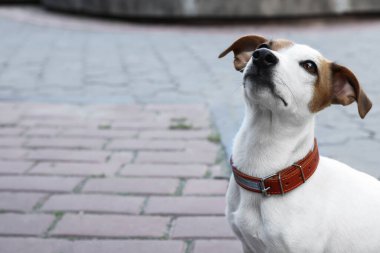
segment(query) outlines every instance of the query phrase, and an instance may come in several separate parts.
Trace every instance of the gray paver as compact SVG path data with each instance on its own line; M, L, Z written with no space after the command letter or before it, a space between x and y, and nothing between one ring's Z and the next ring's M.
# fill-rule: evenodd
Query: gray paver
M72 243L69 241L55 239L19 238L0 238L0 252L5 253L47 253L70 253L74 252L73 249Z
M176 241L172 240L171 241L163 240L145 240L141 241L133 240L122 240L124 241L116 240L111 241L109 240L88 241L78 242L74 243L74 253L80 253L97 252L118 253L127 250L131 252L146 253L156 252L175 253L182 253L185 247L184 243L180 241Z
M124 252L126 249L128 252L149 253L154 252L177 253L182 253L185 246L183 242L179 241L146 240L141 241L133 240L89 240L71 241L60 239L21 238L14 238L0 238L0 252L5 253L74 253L84 253L95 252L104 253L102 252L113 253Z
M12 161L0 161L0 174L21 174L31 167L32 167L33 163L31 162Z
M173 238L200 238L198 237L205 238L235 238L235 237L230 228L225 217L181 217L176 220L173 230L172 235Z
M29 173L32 174L56 175L63 175L84 176L97 176L112 175L121 167L120 163L97 164L87 163L73 163L67 162L69 163L40 163L35 166L31 169Z
M83 179L79 178L66 178L56 177L18 176L2 176L0 179L0 190L13 191L31 191L54 192L69 192L73 190L75 186Z
M99 192L108 193L120 193L155 194L173 194L176 190L179 184L179 179L159 179L137 178L109 178L105 179L90 179L85 185L82 192L92 192L101 193Z
M51 233L52 235L69 236L92 237L154 237L158 238L163 236L166 231L169 218L159 217L125 216L117 215L84 215L66 214Z
M40 200L45 196L44 194L36 193L16 193L4 192L0 192L0 210L5 211L32 211L33 208L38 202Z
M39 161L64 161L73 162L71 161L78 162L88 162L99 163L105 161L109 154L110 153L102 151L78 150L72 150L50 149L46 150L43 149L39 150L32 150L27 153L26 159L30 160Z
M120 173L121 175L130 176L136 176L143 177L141 176L150 177L180 177L184 178L191 177L201 177L205 175L207 170L207 166L198 164L192 165L186 165L180 164L182 165L164 164L157 164L151 163L153 164L130 164L126 165Z
M224 215L225 204L225 200L224 196L222 197L151 197L145 209L145 213L150 214L155 214L166 215L170 214L185 215Z
M56 195L49 198L47 202L43 205L42 210L47 211L81 211L103 213L124 213L137 214L139 213L144 202L145 198L141 197L121 196L113 196L91 195L80 195L76 194L74 195ZM1 200L1 194L0 197Z
M50 215L40 214L14 214L11 213L7 214L0 214L0 235L41 235L47 230L49 226L54 220L54 216Z
M198 240L200 241L195 241L194 251L192 252L197 253L207 253L212 252L225 253L229 253L233 252L235 253L242 252L242 249L241 242L237 240Z

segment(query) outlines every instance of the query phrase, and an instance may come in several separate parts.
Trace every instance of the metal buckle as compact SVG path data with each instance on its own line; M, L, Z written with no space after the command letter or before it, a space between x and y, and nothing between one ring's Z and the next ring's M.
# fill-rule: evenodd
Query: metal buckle
M306 180L305 179L305 178L302 166L299 165L294 163L292 166L294 166L298 168L301 172L302 177L304 184Z
M260 179L260 183L261 193L265 196L270 196L270 193L269 195L267 191L272 187L269 187L265 188L265 180L272 177L277 175L277 173L275 173L273 174L268 176Z
M284 195L284 191L281 179L281 170L278 174L278 178L280 186L281 194Z

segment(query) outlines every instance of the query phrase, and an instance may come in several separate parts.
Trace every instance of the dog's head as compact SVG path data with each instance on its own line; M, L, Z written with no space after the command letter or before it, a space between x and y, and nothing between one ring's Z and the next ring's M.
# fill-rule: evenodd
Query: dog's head
M234 65L236 70L243 72L243 82L245 89L245 96L249 103L258 105L274 112L284 113L288 112L294 114L306 116L317 112L332 104L349 105L356 100L360 117L364 118L373 105L363 90L354 74L347 68L332 62L323 57L319 52L305 45L297 44L287 40L269 40L261 36L251 35L240 38L218 56L222 58L233 50L234 56Z

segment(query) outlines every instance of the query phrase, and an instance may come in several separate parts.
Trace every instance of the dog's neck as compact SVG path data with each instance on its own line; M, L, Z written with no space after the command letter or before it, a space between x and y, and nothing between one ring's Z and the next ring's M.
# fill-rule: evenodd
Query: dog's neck
M306 119L301 119L290 118L289 115L279 114L275 114L268 110L254 106L247 105L246 110L245 117L242 125L234 140L233 155L232 153L234 163L240 171L249 175L257 177L264 177L277 172L291 165L306 156L309 151L313 148L314 138L314 117L312 116Z

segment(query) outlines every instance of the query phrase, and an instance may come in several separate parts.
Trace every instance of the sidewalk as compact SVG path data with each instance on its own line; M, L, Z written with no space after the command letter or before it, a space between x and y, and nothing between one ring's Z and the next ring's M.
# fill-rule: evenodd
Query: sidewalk
M0 146L0 253L22 253L133 252L139 253L152 252L179 253L240 252L240 245L235 239L224 218L224 196L227 186L226 173L219 162L222 152L218 135L210 125L208 109L204 105L88 106L59 105L28 103L1 103L0 108L0 133L1 139Z
M152 104L193 103L208 104L227 153L231 152L233 138L240 126L244 111L244 103L242 94L241 73L233 70L232 63L232 54L222 59L217 59L218 54L237 38L246 34L261 34L270 38L285 38L314 47L328 58L348 67L356 74L374 105L365 120L359 119L355 104L348 107L333 106L320 113L317 118L316 133L322 154L346 163L355 168L380 178L378 149L380 151L380 110L378 105L380 101L380 87L378 83L376 59L380 58L378 43L380 39L380 19L319 22L266 24L246 24L231 26L175 26L144 24L88 18L54 13L38 8L13 6L0 8L0 34L7 34L0 41L0 101L26 101L47 103L84 104ZM363 56L363 51L370 52L371 58Z
M110 21L53 13L39 8L14 6L0 8L0 33L6 35L0 41L0 253L86 253L90 252L167 253L229 253L241 252L240 245L235 239L224 218L224 196L227 186L225 160L219 140L223 142L226 153L230 153L232 139L240 125L244 111L242 95L241 74L233 70L231 55L221 60L216 56L240 35L256 33L272 38L286 38L309 45L321 51L327 57L347 66L355 72L375 105L364 121L358 117L355 105L345 108L336 106L328 109L318 115L316 128L321 154L329 156L379 178L380 122L380 90L375 59L380 57L377 42L380 37L380 20L319 23L250 24L230 26L176 26L141 24L118 21ZM371 53L372 58L363 57L363 50Z

